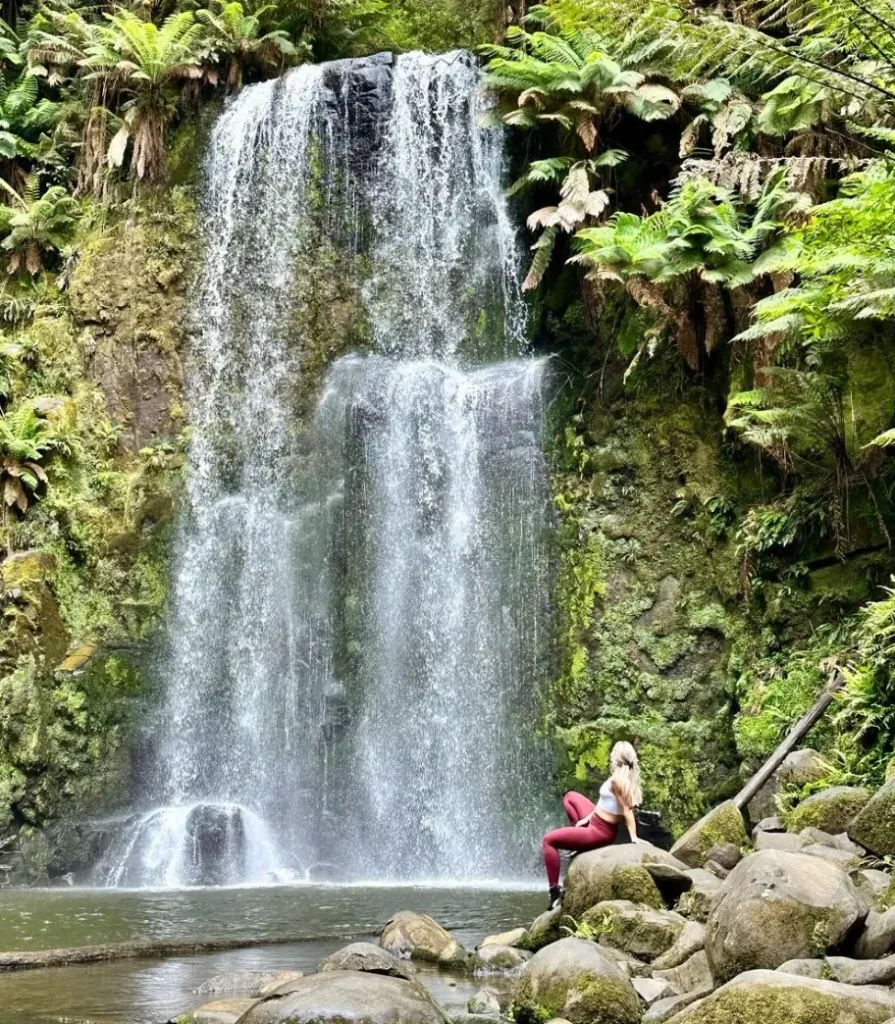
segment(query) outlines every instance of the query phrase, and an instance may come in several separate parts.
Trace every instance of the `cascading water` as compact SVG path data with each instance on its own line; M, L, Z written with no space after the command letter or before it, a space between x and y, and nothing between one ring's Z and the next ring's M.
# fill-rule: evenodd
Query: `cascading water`
M134 818L97 870L108 885L221 884L306 876L313 867L341 877L394 879L517 878L530 872L546 769L531 735L544 633L546 482L540 447L543 363L534 360L484 361L520 354L524 321L513 232L502 196L503 158L500 134L481 127L478 73L467 54L415 55L298 69L277 82L246 88L215 125L206 167L205 270L195 298L196 336L190 378L192 429L189 507L178 546L162 737L157 746L158 769L145 799L155 808ZM323 239L366 257L372 269L357 286L368 318L371 353L340 358L329 368L312 422L302 416L299 381L309 340L298 314L310 297L303 270Z

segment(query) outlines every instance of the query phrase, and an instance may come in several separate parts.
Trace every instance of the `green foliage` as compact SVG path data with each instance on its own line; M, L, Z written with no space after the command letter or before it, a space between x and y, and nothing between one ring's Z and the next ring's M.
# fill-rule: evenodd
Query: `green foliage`
M8 273L26 272L33 277L43 269L47 254L59 254L71 238L79 210L77 202L59 185L52 186L41 193L37 174L32 174L27 178L21 195L0 178L0 182L14 202L15 206L0 206L0 233L4 234L2 248L11 254L8 266Z

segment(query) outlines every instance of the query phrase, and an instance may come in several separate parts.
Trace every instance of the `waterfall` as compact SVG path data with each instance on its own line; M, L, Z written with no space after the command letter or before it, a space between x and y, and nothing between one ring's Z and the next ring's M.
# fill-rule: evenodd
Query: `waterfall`
M537 795L548 787L548 771L532 730L545 643L547 483L539 442L543 408L544 362L523 358L524 322L514 232L503 197L504 161L501 133L483 126L478 71L468 54L413 55L301 67L279 80L245 88L218 119L208 148L203 202L204 270L194 294L189 396L192 426L188 504L177 545L162 724L144 804L96 870L101 884L178 886L325 877L410 880L520 878L536 863ZM326 371L314 412L304 409L301 384L315 339L301 314L315 297L307 269L325 243L360 257L356 297L369 323L367 352L339 357Z

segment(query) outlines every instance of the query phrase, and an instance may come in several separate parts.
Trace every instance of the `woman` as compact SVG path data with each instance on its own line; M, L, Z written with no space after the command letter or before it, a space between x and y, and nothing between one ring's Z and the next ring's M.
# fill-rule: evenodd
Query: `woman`
M560 868L560 849L580 852L594 849L613 843L617 835L619 822L624 818L632 842L650 845L637 836L634 809L642 803L642 794L639 763L636 752L630 743L618 742L612 749L610 756L610 777L601 785L597 806L577 792L568 792L563 799L564 808L572 827L561 828L548 833L543 837L543 849L549 887L549 910L553 909L561 902L562 890L559 884Z

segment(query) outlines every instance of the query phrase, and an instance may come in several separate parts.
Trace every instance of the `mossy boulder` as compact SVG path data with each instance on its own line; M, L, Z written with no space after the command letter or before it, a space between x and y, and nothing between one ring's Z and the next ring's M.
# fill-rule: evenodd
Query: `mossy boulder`
M792 809L784 818L788 831L799 832L808 827L813 827L830 834L837 834L847 832L860 813L871 799L871 791L862 787L836 786L812 795Z
M748 846L749 842L742 814L732 801L728 801L716 807L693 825L672 847L671 854L676 858L691 867L704 867L708 852L715 846L728 843L740 848Z
M288 993L271 995L258 1002L239 1019L242 1024L347 1024L429 1024L448 1024L448 1019L419 982L366 972L333 970L312 975L290 984Z
M671 1024L882 1024L895 1014L895 993L885 990L844 985L840 983L763 970L744 973L705 998L691 1005L670 1019Z
M621 844L579 854L571 861L566 876L563 912L577 920L591 907L608 900L625 900L659 909L665 905L660 890L648 869L649 864L665 865L683 871L687 866L667 852L654 847L636 844Z
M565 912L561 906L540 914L527 930L522 938L517 941L517 947L534 952L561 938L561 923L565 916Z
M882 788L870 798L852 822L848 830L850 838L880 857L895 855L895 778L884 784Z
M651 962L671 948L680 936L686 923L683 917L671 911L659 910L624 900L600 902L585 913L582 922L599 934L600 940L645 962Z
M767 850L748 856L732 871L716 897L706 925L705 946L715 981L722 984L741 972L762 968L772 970L789 960L816 956L839 947L860 924L867 912L867 904L850 879L840 868L821 859L788 852Z
M639 997L625 971L595 943L580 938L565 938L551 944L538 952L522 970L513 1003L513 1014L518 1024L541 1024L552 1017L561 1017L573 1024L640 1024L642 1013Z
M445 966L462 966L468 961L468 954L455 938L428 915L406 911L397 914L386 924L380 936L379 944L383 949L397 957L406 957L436 963Z

